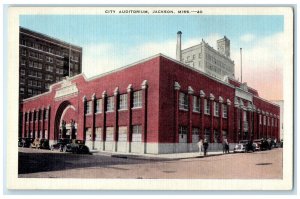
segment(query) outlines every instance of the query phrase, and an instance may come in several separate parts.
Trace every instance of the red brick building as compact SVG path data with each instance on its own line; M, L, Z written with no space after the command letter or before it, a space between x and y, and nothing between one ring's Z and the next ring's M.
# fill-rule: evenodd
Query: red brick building
M23 100L21 107L23 119L22 130L23 137L44 137L49 139L52 144L62 137L85 140L88 147L100 150L139 153L168 153L185 152L198 150L197 143L200 139L206 138L210 140L210 150L217 149L224 138L228 139L230 143L235 143L242 139L255 139L264 137L279 138L279 117L280 111L278 106L259 97L257 91L233 79L228 78L223 81L213 78L186 65L160 54L128 66L88 79L82 74L67 79L51 86L49 92Z

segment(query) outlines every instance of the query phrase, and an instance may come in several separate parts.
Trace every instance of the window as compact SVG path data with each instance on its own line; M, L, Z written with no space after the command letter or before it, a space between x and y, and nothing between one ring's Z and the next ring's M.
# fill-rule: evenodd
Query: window
M214 116L218 117L219 115L219 103L218 102L214 102Z
M33 67L33 61L29 61L29 67Z
M39 112L37 110L35 113L35 120L37 121L39 118Z
M28 89L27 92L29 96L32 96L33 93L32 89Z
M86 139L85 137L86 141L92 141L92 129L90 128L86 128L85 131Z
M25 84L25 79L24 78L20 78L20 84Z
M267 117L267 125L270 126L270 117Z
M86 104L86 110L85 108L86 114L91 114L92 106L92 101L87 101Z
M227 105L223 104L222 104L223 118L227 118L228 116L228 111L227 113L228 109L227 111Z
M271 121L271 123L272 121L271 126L274 126L274 118L272 118Z
M127 127L125 126L119 126L118 133L118 141L122 142L126 142L127 140Z
M45 83L45 88L48 89L49 89L50 85L49 83Z
M46 56L46 61L50 63L53 63L53 58L51 57Z
M20 94L24 94L25 90L23 87L20 87Z
M207 139L208 142L210 142L210 129L207 129L207 127L204 131L204 139Z
M26 49L21 49L21 54L25 56L26 56L27 52Z
M199 140L199 128L193 128L192 131L192 141L193 143L197 143Z
M186 143L187 141L187 134L188 130L187 126L179 126L179 143Z
M132 128L132 142L141 142L142 140L142 126L140 125L133 125Z
M21 65L24 65L22 66L26 65L26 60L21 59L23 60L21 60Z
M44 112L44 118L45 120L48 119L49 110L47 108Z
M200 101L199 97L195 96L193 96L193 111L196 112L200 112Z
M100 127L96 127L95 130L95 141L102 141L102 128Z
M59 74L60 70L59 68L56 68L56 73Z
M46 80L48 80L52 81L53 80L53 76L48 74L46 74Z
M133 93L133 108L138 108L142 107L142 91L137 91Z
M46 66L46 71L53 72L53 66L47 65Z
M46 129L45 132L44 138L47 139L48 137L48 131Z
M43 60L43 56L44 58L43 54L39 54L39 59L42 60Z
M214 141L215 143L219 143L220 142L220 138L219 131L215 130L214 131Z
M59 76L56 76L56 82L59 82L60 80Z
M25 69L21 69L20 72L23 77L25 74Z
M119 108L121 110L126 110L127 108L127 94L122 94L121 96L120 94Z
M114 111L114 97L112 96L110 97L108 97L107 100L107 112L111 112Z
M206 99L204 99L204 106L205 110L204 113L208 115L210 115L210 101Z
M275 119L274 118L275 127L277 127L277 121L279 120Z
M42 73L40 72L38 72L37 75L38 78L42 79Z
M263 116L263 125L266 125L266 116Z
M247 120L247 112L245 111L243 111L243 121L246 122Z
M113 140L114 136L113 138L114 132L114 127L107 127L106 130L106 141L113 141L114 139Z
M101 113L102 111L102 99L97 99L96 102L96 113Z
M259 115L259 123L261 126L262 122L262 115Z
M179 109L182 110L188 110L188 95L184 93L180 92L179 95Z

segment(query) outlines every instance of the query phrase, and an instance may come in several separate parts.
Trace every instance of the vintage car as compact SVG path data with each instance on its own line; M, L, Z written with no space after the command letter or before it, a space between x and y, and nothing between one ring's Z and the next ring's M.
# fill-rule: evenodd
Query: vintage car
M253 140L253 145L255 145L255 150L257 151L261 150L262 139L255 139L257 140Z
M86 154L90 154L89 148L84 144L84 141L80 140L74 140L68 139L64 138L66 139L59 139L57 143L52 145L51 145L50 149L53 151L54 150L60 150L62 152L68 152L77 153Z
M19 138L18 142L18 146L20 147L24 147L29 148L33 142L34 140L34 138Z
M247 152L251 151L254 152L255 150L255 146L252 144L254 143L248 140L241 140L234 148L233 152L235 153L240 152Z
M67 150L70 150L69 147L65 146L72 143L72 140L71 139L63 138L61 139L59 139L57 143L50 146L50 150L58 150L62 152L72 152Z
M31 143L31 148L42 149L49 149L49 140L41 138L42 139L37 138L35 139L34 140L32 144Z

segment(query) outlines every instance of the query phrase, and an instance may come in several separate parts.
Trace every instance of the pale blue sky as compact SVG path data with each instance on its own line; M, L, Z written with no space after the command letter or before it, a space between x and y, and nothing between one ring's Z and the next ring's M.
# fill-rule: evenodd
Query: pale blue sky
M224 15L212 16L202 15L200 16L192 15L89 15L22 15L20 18L20 26L31 29L82 47L83 49L83 72L88 77L100 74L135 62L154 55L158 53L162 53L170 57L175 58L176 50L176 34L178 30L182 31L182 38L183 48L198 44L200 43L202 38L216 49L216 40L221 38L225 35L231 40L231 59L235 61L235 77L240 79L240 55L239 50L243 47L243 81L246 81L251 86L258 89L262 96L271 99L280 99L282 96L282 70L286 59L285 55L286 43L284 39L284 16L264 15L258 16ZM280 91L275 94L273 90ZM276 83L270 84L271 80ZM271 95L264 95L269 92Z
M82 46L93 43L114 43L119 46L126 47L133 45L137 45L142 42L157 41L163 41L173 39L177 31L181 30L186 38L196 38L200 37L205 38L214 33L218 33L221 35L225 35L233 41L238 42L240 37L245 34L252 34L260 37L264 37L274 33L283 31L283 16L191 16L152 16L132 16L127 15L123 16L117 15L84 15L86 16L78 15L71 16L59 15L28 15L20 17L20 25L52 36Z

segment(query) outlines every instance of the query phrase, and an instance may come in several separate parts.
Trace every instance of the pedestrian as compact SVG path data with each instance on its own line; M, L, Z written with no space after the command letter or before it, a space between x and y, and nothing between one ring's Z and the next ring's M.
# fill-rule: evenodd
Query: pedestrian
M225 153L228 153L229 155L229 143L226 139L225 146Z
M203 141L201 138L200 141L198 142L199 152L201 156L203 149Z
M204 156L208 155L207 154L207 150L209 145L207 139L204 139L203 148L204 146Z
M224 139L222 144L223 146L223 154L226 153L226 147L227 139Z

